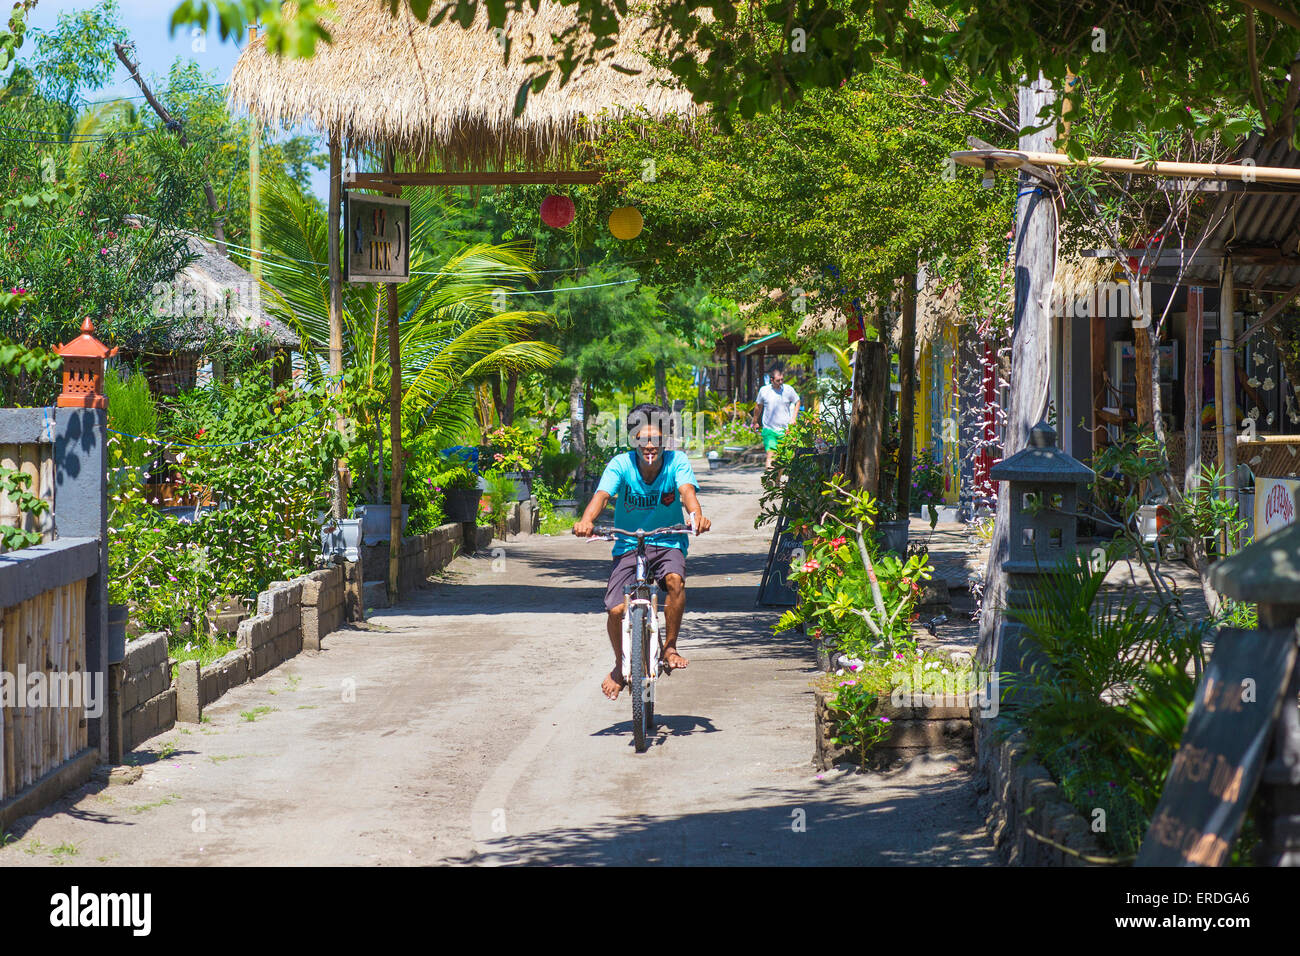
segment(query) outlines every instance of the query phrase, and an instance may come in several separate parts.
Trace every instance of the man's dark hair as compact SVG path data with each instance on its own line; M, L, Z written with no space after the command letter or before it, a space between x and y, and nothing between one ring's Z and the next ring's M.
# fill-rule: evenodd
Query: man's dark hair
M662 435L666 437L673 433L673 413L662 406L654 403L642 403L633 408L628 414L626 424L628 436L634 439L639 433L641 428L651 425L659 429Z

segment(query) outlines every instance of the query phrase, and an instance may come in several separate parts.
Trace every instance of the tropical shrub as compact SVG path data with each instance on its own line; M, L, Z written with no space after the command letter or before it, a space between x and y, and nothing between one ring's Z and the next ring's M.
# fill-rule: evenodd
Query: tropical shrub
M1106 570L1093 568L1086 555L1076 554L1060 563L1032 589L1027 608L1008 608L1006 614L1024 625L1030 663L1024 671L1003 679L1002 710L1024 731L1030 750L1058 780L1067 799L1091 818L1096 808L1105 811L1106 829L1097 835L1111 851L1125 856L1136 853L1162 790L1189 713L1197 679L1205 664L1203 642L1208 636L1205 622L1185 623L1169 606L1151 605L1127 595L1102 592Z
M144 484L130 479L114 488L109 519L110 600L135 605L133 620L147 629L202 630L207 613L222 594L250 598L269 584L311 570L319 550L320 513L329 509L331 462L345 450L334 422L338 400L323 390L274 385L264 371L239 381L191 393L165 408L160 440L174 450L174 470L184 493L194 500L213 502L182 516L163 511L147 498ZM112 438L110 454L119 460L125 455Z
M480 462L485 463L484 474L508 472L529 472L535 469L542 455L542 439L519 426L501 426L488 433L488 443L480 454Z
M925 555L913 555L903 561L894 555L882 553L870 532L875 520L876 504L867 492L847 489L838 478L826 483L828 506L821 516L798 526L806 536L803 563L791 569L790 578L798 593L798 605L782 615L775 628L780 631L802 624L808 634L828 642L853 658L868 659L874 656L890 656L915 649L912 629L921 583L931 575Z

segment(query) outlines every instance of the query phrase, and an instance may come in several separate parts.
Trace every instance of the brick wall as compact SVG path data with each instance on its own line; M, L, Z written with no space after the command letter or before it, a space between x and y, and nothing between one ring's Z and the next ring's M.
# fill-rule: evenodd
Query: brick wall
M301 606L302 650L320 650L323 637L343 626L345 610L344 601L345 591L344 568L339 566L313 572L302 579Z

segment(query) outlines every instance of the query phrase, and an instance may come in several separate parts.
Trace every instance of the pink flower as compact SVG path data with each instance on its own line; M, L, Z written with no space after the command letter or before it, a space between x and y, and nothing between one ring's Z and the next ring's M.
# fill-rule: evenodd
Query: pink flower
M100 251L99 251L101 255L107 255L109 250L106 248L101 248Z
M108 177L106 173L100 172L98 175L100 180L107 180Z
M846 538L842 536L834 539L830 542L831 548L837 548L842 545L846 542Z
M809 560L802 568L803 572L807 573L813 571L818 570L820 566L816 560Z

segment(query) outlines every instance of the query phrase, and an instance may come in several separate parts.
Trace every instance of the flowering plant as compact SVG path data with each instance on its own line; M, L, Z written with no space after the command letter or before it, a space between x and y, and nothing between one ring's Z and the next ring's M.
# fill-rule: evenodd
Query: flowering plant
M526 472L534 470L541 453L542 440L515 426L502 426L488 433L488 441L485 473ZM485 462L484 456L480 454L480 461Z
M930 449L922 449L913 457L910 506L912 510L919 510L924 507L928 510L931 527L938 523L937 507L942 502L944 478L942 470L942 461L936 461Z

